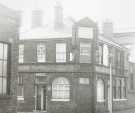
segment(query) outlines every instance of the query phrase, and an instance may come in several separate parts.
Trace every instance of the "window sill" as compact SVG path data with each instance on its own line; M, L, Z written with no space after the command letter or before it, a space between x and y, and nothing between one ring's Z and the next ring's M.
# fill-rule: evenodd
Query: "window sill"
M46 113L48 111L44 110L33 110L34 113Z
M98 100L97 103L101 103L105 102L105 100Z
M71 100L69 99L51 99L51 101L62 101L60 102L64 101L62 102L67 102Z
M113 101L127 101L129 99L113 99Z
M22 96L17 96L17 100L20 101L24 101L24 97Z

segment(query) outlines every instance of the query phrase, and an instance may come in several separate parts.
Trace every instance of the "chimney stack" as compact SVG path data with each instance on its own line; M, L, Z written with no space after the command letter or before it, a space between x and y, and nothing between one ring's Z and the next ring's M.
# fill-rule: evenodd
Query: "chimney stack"
M64 24L63 23L63 10L62 5L58 2L57 2L54 8L54 25L55 29L59 29L63 28Z
M111 21L107 21L103 23L103 35L107 38L112 38L113 36L113 23Z
M41 10L33 10L32 13L32 25L31 26L32 28L41 27L43 23L43 11Z

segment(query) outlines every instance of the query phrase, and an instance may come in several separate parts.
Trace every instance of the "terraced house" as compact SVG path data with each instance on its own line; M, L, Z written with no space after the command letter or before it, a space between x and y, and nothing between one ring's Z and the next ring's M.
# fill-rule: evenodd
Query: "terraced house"
M19 16L17 12L10 9L0 4L0 113L16 113L17 107L17 98L16 100L17 94L17 59L18 54L17 53L18 49L17 48L17 42L19 38L18 32L19 24Z
M128 53L127 49L113 41L111 35L100 35L98 32L97 24L88 18L84 18L77 22L70 21L71 25L69 30L69 24L67 28L67 25L63 20L62 13L60 6L58 6L56 10L57 15L53 27L44 27L42 26L35 28L28 32L22 35L18 45L19 53L18 60L19 64L18 69L18 112L48 112L52 113L61 112L72 112L83 113L81 112L89 113L94 111L101 112L108 112L109 96L109 91L110 67L110 63L112 64L113 92L113 109L116 110L124 108L128 102L127 88L128 68Z

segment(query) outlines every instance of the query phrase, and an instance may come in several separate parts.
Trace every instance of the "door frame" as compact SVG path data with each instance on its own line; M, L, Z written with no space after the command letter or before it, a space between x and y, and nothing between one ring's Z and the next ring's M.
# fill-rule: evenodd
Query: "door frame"
M47 84L38 84L36 85L35 86L35 111L47 111ZM37 104L38 99L37 101L38 91L37 93L38 89L38 88L42 89L40 91L40 97L41 101L40 99L41 106L40 104L41 109L39 110L37 110L37 106L38 102ZM46 90L46 94L43 93L45 93L44 90ZM44 110L44 105L45 104L45 108ZM45 103L44 103L44 99L45 99ZM44 96L45 96L45 97L44 98Z

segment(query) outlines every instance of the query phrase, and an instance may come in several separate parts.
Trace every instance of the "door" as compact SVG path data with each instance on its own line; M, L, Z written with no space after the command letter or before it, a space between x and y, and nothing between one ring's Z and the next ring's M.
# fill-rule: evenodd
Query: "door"
M36 91L35 89L36 93L35 91L36 95L35 101L36 109L37 110L42 111L46 111L47 95L45 94L47 93L46 90L46 85L37 85L36 87Z

